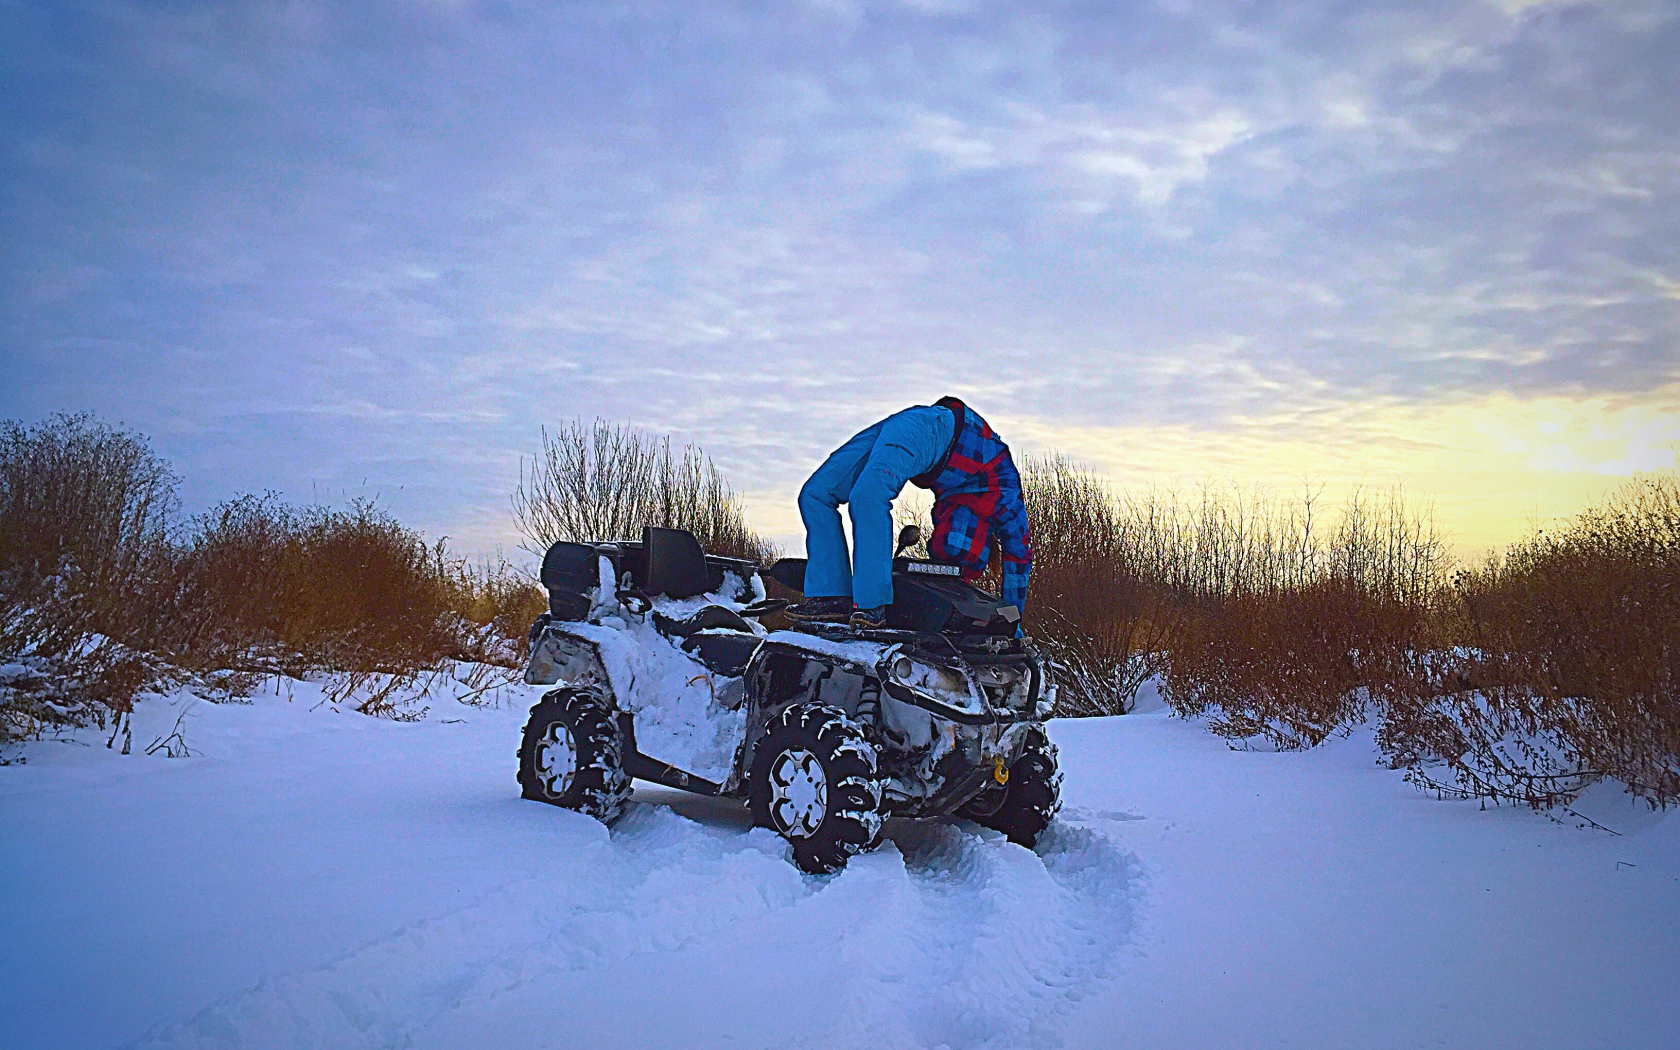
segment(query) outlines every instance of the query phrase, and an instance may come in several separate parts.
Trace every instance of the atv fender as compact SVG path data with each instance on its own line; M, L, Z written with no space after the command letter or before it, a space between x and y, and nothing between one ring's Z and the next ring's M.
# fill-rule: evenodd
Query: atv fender
M596 643L568 632L559 624L550 624L538 637L533 646L524 677L525 684L536 685L564 684L577 688L600 686L607 697L613 697L612 685Z

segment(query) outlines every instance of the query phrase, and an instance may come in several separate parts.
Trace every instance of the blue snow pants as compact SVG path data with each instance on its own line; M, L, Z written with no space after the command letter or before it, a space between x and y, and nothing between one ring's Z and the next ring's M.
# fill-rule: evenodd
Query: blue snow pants
M941 407L917 406L895 414L855 435L826 459L801 488L798 503L807 534L807 562L804 593L809 597L850 596L858 608L874 608L892 603L891 564L894 540L891 504L909 479L930 469L949 448L955 424L953 413ZM841 503L848 503L856 549L855 561L849 556L838 508Z

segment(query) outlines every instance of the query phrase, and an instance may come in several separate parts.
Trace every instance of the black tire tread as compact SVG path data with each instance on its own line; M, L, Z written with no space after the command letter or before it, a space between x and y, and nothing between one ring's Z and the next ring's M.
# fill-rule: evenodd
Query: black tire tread
M523 797L574 810L610 824L621 815L631 795L632 784L624 769L622 741L610 702L590 690L559 689L546 694L531 710L518 753L518 779ZM577 747L577 768L570 790L560 797L550 795L535 773L535 748L549 726L557 720L568 724Z
M856 723L837 707L815 703L792 704L771 719L755 750L749 785L749 805L756 825L773 828L769 813L769 769L775 755L792 746L804 747L819 758L829 782L829 808L818 831L808 838L791 839L795 863L807 873L822 874L840 869L852 855L878 847L882 833L882 781L878 772L876 752Z

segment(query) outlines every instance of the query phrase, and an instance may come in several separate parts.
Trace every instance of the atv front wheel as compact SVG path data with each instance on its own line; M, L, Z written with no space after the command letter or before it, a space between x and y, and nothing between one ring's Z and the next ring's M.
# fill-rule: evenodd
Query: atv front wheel
M595 692L563 689L547 693L531 711L520 746L518 779L524 797L581 812L609 824L620 815L631 793L631 781L624 771L620 735L609 704Z
M958 815L1005 834L1010 841L1029 848L1034 846L1039 835L1049 825L1060 806L1059 790L1062 779L1057 763L1058 749L1040 729L1034 729L1021 754L1010 768L1006 785L981 795L960 809Z
M881 785L874 748L864 739L861 729L839 708L813 703L791 705L772 720L755 749L749 784L749 805L756 825L774 829L792 844L794 860L807 873L827 873L843 867L850 855L874 848L881 840Z

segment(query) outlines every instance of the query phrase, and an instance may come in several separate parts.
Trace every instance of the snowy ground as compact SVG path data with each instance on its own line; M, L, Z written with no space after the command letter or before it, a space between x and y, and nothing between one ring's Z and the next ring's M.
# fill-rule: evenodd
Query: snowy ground
M1201 727L1154 712L1053 725L1067 774L1065 816L1035 855L970 826L896 826L888 845L829 880L799 875L779 841L730 804L638 787L638 804L615 829L516 797L513 756L523 709L480 710L435 701L428 719L407 725L314 707L315 687L298 684L245 705L194 704L183 723L195 758L117 756L96 741L30 744L27 764L0 768L0 1045L17 1050L94 1047L1151 1047L1675 1047L1680 1021L1680 815L1642 815L1608 791L1583 806L1618 836L1515 811L1423 798L1375 763L1362 735L1304 754L1233 753ZM138 749L170 728L180 710L161 700L144 705L133 736Z

